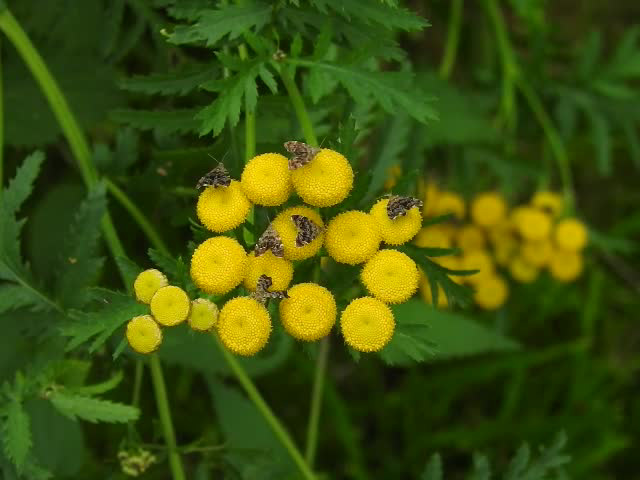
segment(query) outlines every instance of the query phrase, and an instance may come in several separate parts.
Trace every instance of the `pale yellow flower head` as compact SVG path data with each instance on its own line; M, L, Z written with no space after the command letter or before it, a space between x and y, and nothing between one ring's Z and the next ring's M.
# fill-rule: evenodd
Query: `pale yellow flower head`
M128 342L132 349L139 353L146 354L154 352L160 345L162 341L162 333L161 329L151 315L143 315L132 318L128 323L126 330L126 337Z
M163 273L156 269L149 269L140 273L136 278L134 282L134 290L137 300L146 304L150 303L151 299L158 289L168 285L167 277Z
M217 322L219 312L218 308L214 303L207 299L199 298L192 301L191 306L191 310L187 321L190 327L194 330L204 332L212 330L215 326Z
M185 291L176 286L167 286L159 289L154 295L151 300L150 309L153 316L158 323L164 326L174 326L179 324L186 320L190 312L191 302Z

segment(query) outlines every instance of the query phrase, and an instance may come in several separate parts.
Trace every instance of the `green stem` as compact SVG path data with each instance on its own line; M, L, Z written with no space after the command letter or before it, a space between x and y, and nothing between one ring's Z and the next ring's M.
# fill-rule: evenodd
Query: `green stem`
M501 112L507 126L510 130L515 127L516 116L515 91L515 82L519 74L519 70L509 39L503 15L495 0L485 0L486 9L494 28L503 72L502 79Z
M303 132L306 141L309 145L318 146L318 141L314 131L312 123L300 92L294 80L290 75L287 66L281 65L279 70L280 76L287 91L291 102Z
M221 343L217 335L214 332L212 335L225 360L250 399L254 404L271 428L291 457L305 479L310 480L315 480L315 476L297 448L293 442L289 434L268 406L243 368L237 360Z
M563 187L563 192L566 205L566 210L569 215L573 212L573 190L572 175L566 150L562 139L540 99L535 91L527 84L523 78L519 78L517 85L522 94L544 132L547 139L559 171Z
M439 70L439 74L441 78L446 79L450 76L452 70L455 63L459 44L462 15L462 10L463 0L452 0L450 6L449 21L447 33L447 37L443 56Z
M245 165L255 156L256 150L256 115L255 110L249 110L248 100L245 97ZM243 237L246 243L253 244L255 239L252 232L245 228L243 228ZM238 46L239 54L241 60L248 60L248 53L245 43ZM248 217L248 221L252 224L254 223L255 213L254 208L252 205Z
M160 252L167 255L170 255L169 250L163 240L144 214L118 186L109 179L105 177L104 179L106 186L109 191L120 203L128 212L148 238L152 245Z
M3 78L2 59L0 55L0 191L2 190L3 186L4 155L4 111ZM0 54L1 52L1 41L0 43Z
M139 406L140 400L140 395L142 383L144 372L144 364L141 359L137 359L135 364L134 383L132 399L132 405L136 407Z
M326 337L320 341L319 351L316 362L309 421L307 431L307 440L305 454L305 458L309 466L313 468L318 439L319 424L325 378L328 360L329 344L328 338Z
M186 478L180 456L178 452L167 393L162 369L158 355L154 353L150 355L149 363L154 391L160 420L166 445L168 450L168 458L173 480L185 480Z

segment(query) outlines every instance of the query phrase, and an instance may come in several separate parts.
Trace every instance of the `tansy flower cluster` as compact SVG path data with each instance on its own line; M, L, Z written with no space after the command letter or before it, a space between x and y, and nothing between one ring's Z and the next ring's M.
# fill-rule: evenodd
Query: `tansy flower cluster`
M483 192L475 196L468 205L461 196L454 192L441 190L431 182L425 189L423 214L427 217L451 214L455 220L445 224L438 224L422 229L413 242L422 247L459 248L462 255L441 257L434 259L447 268L463 270L479 270L479 274L454 278L457 282L469 284L474 290L474 301L479 307L489 310L497 309L505 303L509 294L509 286L506 277L507 273L515 282L532 283L545 268L556 281L567 282L577 279L583 268L582 251L587 243L587 229L578 219L563 215L562 197L555 192L541 191L536 193L529 203L510 209L506 201L500 193L493 191ZM425 280L421 279L420 291L425 301L431 303L431 290ZM438 304L441 308L447 305L445 295L440 295Z
M419 271L414 261L406 254L393 248L411 241L422 226L421 201L408 197L390 196L378 200L369 211L347 210L327 219L318 209L337 205L347 198L353 186L354 176L350 162L341 154L328 148L316 148L300 142L288 142L284 144L290 159L279 153L260 154L246 163L239 180L231 179L221 164L198 181L198 186L204 188L197 201L197 217L207 229L217 234L198 245L191 258L190 275L196 286L208 294L229 297L240 285L249 293L231 298L222 306L216 325L217 333L223 345L236 354L253 355L265 346L272 330L271 315L267 306L269 301L278 301L279 318L285 331L297 339L312 342L327 336L338 319L345 342L353 349L365 352L379 351L386 346L393 336L395 321L389 305L407 301L418 289ZM333 293L318 283L307 282L291 285L297 265L312 257L318 257L316 266L319 270L327 257L338 263L361 267L360 280L369 295L352 299L340 313ZM257 219L260 207L281 207L262 232L257 232L255 244L246 247L232 236L222 235L244 224L252 208Z

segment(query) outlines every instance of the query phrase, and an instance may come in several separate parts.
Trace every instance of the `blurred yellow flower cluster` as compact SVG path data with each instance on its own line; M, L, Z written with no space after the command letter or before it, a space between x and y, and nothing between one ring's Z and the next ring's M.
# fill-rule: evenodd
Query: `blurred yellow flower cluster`
M451 191L441 190L433 182L425 185L423 216L434 217L450 214L453 218L450 222L437 224L421 229L413 242L420 247L459 248L461 255L439 257L434 260L446 268L461 270L480 270L476 275L454 277L456 281L469 285L474 291L473 300L481 309L492 310L501 307L507 300L509 293L507 275L519 283L532 283L545 268L556 281L567 282L577 279L583 268L582 251L587 243L588 234L585 225L578 219L564 215L562 197L555 192L543 191L537 192L529 203L511 208L499 192L491 191L478 194L467 204L460 194ZM432 303L430 288L423 275L420 285L421 296L427 303ZM448 306L445 295L439 295L439 307Z

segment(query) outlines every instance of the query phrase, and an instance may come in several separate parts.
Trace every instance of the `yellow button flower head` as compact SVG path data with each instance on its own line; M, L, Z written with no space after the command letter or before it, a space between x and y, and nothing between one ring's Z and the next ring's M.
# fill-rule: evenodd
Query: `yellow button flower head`
M457 246L464 251L470 251L484 248L486 244L486 239L483 231L477 226L472 224L468 224L458 229L456 235Z
M331 292L324 287L313 283L301 283L293 286L288 292L289 297L282 300L279 305L280 317L285 330L296 339L307 341L315 341L328 335L336 320L337 312L336 302Z
M504 267L504 266L508 265L513 256L517 249L518 243L514 237L510 236L504 236L499 240L494 242L494 256L496 264Z
M417 266L413 260L405 254L396 250L386 249L377 252L364 266L360 276L363 284L374 297L386 303L401 303L409 299L416 291L418 287L419 273Z
M505 200L499 192L486 192L478 195L473 199L471 206L471 216L475 224L485 228L490 228L499 224L506 217L507 207Z
M538 241L548 238L550 234L552 225L551 223L551 219L548 215L541 211L532 207L521 207L515 215L514 220L519 233L525 240Z
M493 275L494 271L494 266L492 258L486 250L473 250L475 251L466 252L460 260L460 268L464 270L479 270L479 272L472 275L461 277L462 281L467 283L474 284L481 282L488 276Z
M220 312L217 327L219 337L224 346L237 355L248 356L254 355L266 345L272 328L270 317L266 307L251 297L237 297L230 300L225 304Z
M387 169L387 177L385 181L383 186L384 190L389 190L393 188L397 183L397 179L402 175L402 168L398 165L394 165Z
M474 294L474 300L478 306L486 310L495 310L504 304L508 296L509 292L508 285L502 277L496 274L492 274L484 278L483 281L477 284Z
M580 251L586 246L588 237L587 229L582 222L574 218L568 218L559 222L556 226L554 234L555 242L561 249L571 251Z
M425 227L420 230L412 242L417 246L423 248L452 248L452 241L456 231L453 226L440 224Z
M128 322L126 332L127 339L132 349L139 353L146 354L154 352L160 345L162 341L162 332L159 326L151 315L141 315L133 318Z
M424 193L423 206L423 213L424 217L431 216L435 216L437 213L437 198L440 193L438 188L435 183L431 181L427 183Z
M391 220L387 213L387 205L390 199L386 198L378 201L370 210L370 214L377 222L383 241L391 245L400 245L409 241L417 234L421 227L422 223L422 215L420 209L417 207L410 208L404 216L398 216L395 220Z
M328 149L321 149L309 163L291 171L291 176L294 188L300 197L308 204L319 207L328 207L338 204L346 198L353 185L353 172L351 166L346 158L338 152Z
M301 215L308 218L324 230L324 222L317 212L307 207L301 206L297 206L286 209L277 215L271 224L279 235L282 241L284 249L284 258L291 260L302 260L312 257L319 251L322 246L324 238L324 231L319 234L318 237L308 244L301 247L296 247L296 238L298 231L292 219L292 215Z
M224 236L219 236L208 239L196 248L193 254L191 262L191 277L198 288L208 293L215 294L225 294L240 284L246 272L247 257L243 248L235 239Z
M563 199L561 195L557 193L548 191L538 191L533 197L531 203L533 206L555 217L559 216L562 212L563 208Z
M143 303L148 304L155 293L159 288L169 285L166 277L163 273L156 269L149 269L140 273L136 278L134 282L134 290L137 300Z
M151 300L150 306L151 312L158 323L164 326L174 326L186 320L190 312L191 302L185 291L176 286L167 286L159 289L154 295Z
M373 256L378 249L381 239L379 228L374 218L369 214L359 211L347 211L336 216L329 222L325 236L325 244L327 251L332 258L338 262L353 265L364 262Z
M582 273L583 267L583 259L580 253L561 250L556 250L553 254L548 266L551 276L557 280L563 282L569 282L574 280Z
M376 352L384 348L392 338L395 326L394 316L390 308L381 301L371 297L361 297L352 301L341 314L341 329L346 343L357 351L366 352Z
M245 221L251 206L251 204L244 193L239 182L235 180L231 180L231 184L227 187L206 187L199 196L197 204L197 216L205 227L214 232L224 232L232 229L240 225Z
M421 296L424 301L429 305L433 305L433 300L430 283L421 271L421 277L419 287ZM438 284L438 301L437 308L444 308L448 307L448 301L445 293L442 287Z
M529 241L524 242L521 247L521 255L524 260L531 265L539 268L545 266L551 258L553 253L553 246L550 240L547 239L533 242Z
M522 256L518 255L511 259L508 265L511 276L519 283L532 283L538 276L539 272L539 268L527 262Z
M291 177L288 165L288 159L282 155L277 153L267 153L256 156L249 161L242 172L241 179L242 189L250 201L256 204L266 206L277 206L282 204L288 199L292 189Z
M458 219L463 219L466 211L465 202L461 196L453 192L444 191L439 193L435 209L435 214L438 215L453 214Z
M207 299L199 298L192 301L190 314L187 319L189 325L193 330L205 332L211 330L217 323L219 313L218 308L214 303Z
M243 284L248 290L256 290L258 280L262 274L269 276L272 280L272 284L268 291L283 291L287 289L293 277L293 264L289 261L283 258L277 257L269 250L262 255L255 257L255 252L251 252L248 257L248 264Z

